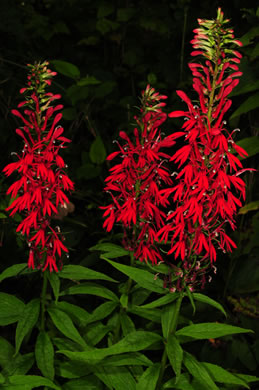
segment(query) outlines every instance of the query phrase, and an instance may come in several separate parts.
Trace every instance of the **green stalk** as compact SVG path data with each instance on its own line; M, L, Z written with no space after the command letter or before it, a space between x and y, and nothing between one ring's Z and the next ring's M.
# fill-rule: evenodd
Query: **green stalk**
M48 275L46 270L44 273L43 271L43 282L41 296L41 317L40 326L40 330L43 331L45 330L45 320L46 302L46 297L48 281Z
M170 328L168 334L168 336L175 333L177 328L179 317L182 302L183 298L183 294L180 294L179 298L177 300L175 304L174 302L175 308L174 315L172 319ZM164 375L165 370L166 368L167 360L168 356L167 355L166 344L167 340L165 340L164 350L162 355L160 371L159 376L156 387L156 390L161 390L162 382Z

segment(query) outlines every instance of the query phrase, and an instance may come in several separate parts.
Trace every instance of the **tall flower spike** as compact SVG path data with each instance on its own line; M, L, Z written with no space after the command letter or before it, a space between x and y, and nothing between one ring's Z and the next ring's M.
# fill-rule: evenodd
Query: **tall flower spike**
M218 249L231 252L237 246L226 233L225 228L228 223L234 231L237 210L245 199L245 182L238 176L245 171L240 160L232 153L236 153L242 157L247 156L247 152L237 145L232 138L234 132L229 132L226 128L226 122L224 116L231 106L229 95L233 89L239 82L238 77L243 74L237 69L242 55L232 47L241 45L240 41L234 39L233 31L226 26L229 20L225 19L219 7L216 20L198 20L200 28L194 29L195 37L191 42L195 50L190 54L200 57L200 61L189 63L193 76L193 88L198 93L199 102L194 105L183 91L177 91L178 96L187 104L187 111L174 111L168 115L172 118L185 116L185 121L180 132L175 132L175 138L184 136L184 145L171 157L171 161L177 164L180 169L176 179L176 184L170 190L177 209L168 216L168 223L158 232L161 239L167 241L169 236L171 241L171 248L168 253L182 260L182 280L178 280L176 288L181 289L188 284L191 289L199 283L204 286L206 273L216 260Z
M25 100L19 104L18 108L23 108L23 114L18 110L12 110L13 114L22 120L23 125L15 131L23 140L23 150L17 155L17 161L9 164L2 170L8 176L17 171L19 179L10 186L7 192L12 197L12 203L7 209L11 216L20 212L24 217L16 230L27 237L29 252L28 267L34 269L35 265L39 268L58 271L58 265L62 265L61 258L64 251L67 255L68 250L63 243L64 238L60 231L59 227L52 228L52 220L58 213L58 208L67 207L69 201L64 191L71 191L74 187L73 183L68 177L65 170L66 166L59 152L70 140L62 136L64 129L58 124L62 117L62 113L55 113L64 107L60 104L55 106L54 102L62 96L45 91L47 87L51 85L52 77L57 74L48 69L48 62L32 65L28 65L29 71L27 86L19 91L25 96Z
M160 209L168 204L167 193L161 191L162 184L172 185L170 174L163 163L171 157L160 150L165 147L169 147L175 143L173 135L163 138L159 129L167 116L161 109L165 104L162 100L167 96L160 95L148 85L142 93L140 115L135 117L136 125L132 139L122 130L119 135L123 142L117 142L118 150L109 155L106 160L110 161L118 157L122 160L110 169L110 175L105 179L106 184L105 189L111 196L111 204L100 209L105 210L103 215L105 219L103 226L107 231L111 231L115 223L122 223L124 234L123 244L125 248L134 252L135 257L141 261L150 261L156 264L161 257L155 244L156 232L164 225L165 215Z

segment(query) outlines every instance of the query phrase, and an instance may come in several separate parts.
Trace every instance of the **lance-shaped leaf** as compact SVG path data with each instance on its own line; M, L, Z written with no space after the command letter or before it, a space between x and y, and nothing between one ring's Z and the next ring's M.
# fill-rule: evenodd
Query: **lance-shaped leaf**
M33 299L25 306L22 314L20 319L19 320L17 325L15 339L16 345L15 354L17 354L26 335L31 331L38 321L40 309L40 300L38 299Z

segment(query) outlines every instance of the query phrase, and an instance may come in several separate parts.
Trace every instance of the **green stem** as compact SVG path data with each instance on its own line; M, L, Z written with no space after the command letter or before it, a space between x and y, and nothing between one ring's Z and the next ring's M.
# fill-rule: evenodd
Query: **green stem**
M46 271L44 272L43 273L43 282L41 296L41 318L40 327L41 331L44 331L45 329L45 320L46 302L46 295L47 291L48 279L47 271Z
M179 298L177 300L175 304L174 302L175 308L174 315L172 319L170 328L168 334L168 336L175 333L175 332L177 328L179 318L180 310L183 298L183 294L180 294ZM166 344L167 340L165 340L164 350L162 355L160 371L159 376L156 387L156 390L161 390L162 382L164 375L165 370L166 368L167 360L168 356L167 355Z

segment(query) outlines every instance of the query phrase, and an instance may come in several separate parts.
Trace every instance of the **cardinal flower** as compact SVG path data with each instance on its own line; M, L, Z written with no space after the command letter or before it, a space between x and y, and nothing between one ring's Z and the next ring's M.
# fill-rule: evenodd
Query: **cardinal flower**
M59 125L62 115L59 111L64 107L60 105L55 105L55 101L61 97L45 91L46 87L51 86L51 79L56 73L48 69L48 63L28 65L30 70L28 77L27 87L21 89L21 94L25 95L25 99L17 108L23 108L23 114L18 110L12 110L13 114L21 120L22 126L15 131L23 139L23 147L20 153L14 153L17 161L8 164L3 171L8 176L15 172L18 174L18 179L9 187L7 194L11 195L12 202L7 209L12 217L16 212L24 216L16 231L26 236L30 250L28 264L29 268L39 267L40 268L58 271L57 262L61 264L62 253L68 253L68 249L63 243L64 239L58 227L52 228L52 219L58 212L58 206L65 207L69 202L65 191L71 191L74 187L73 183L67 176L65 163L59 153L70 140L62 136L64 129Z
M175 143L173 135L163 138L159 128L168 116L160 109L166 104L160 101L167 97L160 95L148 85L146 90L142 92L142 103L140 116L135 117L136 125L131 139L123 130L119 134L122 141L115 141L119 149L107 157L108 162L120 157L119 162L110 168L110 174L106 179L105 191L111 196L111 203L101 209L105 210L103 215L105 219L103 226L110 232L116 222L123 226L124 236L123 243L125 248L134 252L135 257L141 261L151 261L153 264L162 259L155 242L158 229L164 225L165 213L160 209L168 205L167 194L162 192L162 185L172 185L172 179L164 163L171 157L164 152L163 148L170 147Z
M235 131L229 131L224 117L231 105L229 95L233 89L239 82L238 77L243 74L238 70L241 54L232 47L241 46L240 42L234 39L233 31L226 26L228 20L225 20L222 12L219 8L216 20L198 20L199 28L194 30L195 36L191 42L195 50L190 54L200 57L199 62L193 62L189 64L193 77L193 87L198 95L198 102L193 103L183 91L177 91L178 95L187 106L186 110L169 113L170 118L183 117L185 120L181 131L174 134L174 138L183 137L183 146L177 150L170 160L176 164L179 170L176 176L175 185L166 191L171 191L171 198L176 204L176 209L168 214L168 223L160 229L159 235L161 239L166 241L170 239L171 247L168 253L182 260L182 281L178 280L177 288L181 288L187 284L191 286L199 281L203 286L205 282L205 274L210 266L214 267L218 250L230 252L237 247L226 231L228 225L234 230L236 226L235 220L238 209L245 199L245 183L239 176L245 171L238 156L243 157L248 155L246 151L236 144L233 138Z

